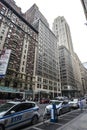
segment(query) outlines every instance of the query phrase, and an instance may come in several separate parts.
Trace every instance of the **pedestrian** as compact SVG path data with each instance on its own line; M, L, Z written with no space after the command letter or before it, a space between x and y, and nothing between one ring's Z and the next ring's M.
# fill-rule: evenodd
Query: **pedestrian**
M30 97L30 101L32 101L32 97Z
M83 103L81 99L80 98L79 105L81 112L83 111Z

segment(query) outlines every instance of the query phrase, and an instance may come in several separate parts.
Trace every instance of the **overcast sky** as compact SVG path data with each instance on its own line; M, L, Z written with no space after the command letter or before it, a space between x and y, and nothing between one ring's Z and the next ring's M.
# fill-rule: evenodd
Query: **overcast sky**
M81 61L82 62L86 62L87 60L87 26L85 25L86 21L82 5L80 0L15 0L16 4L20 7L21 7L22 11L23 12L27 11L35 2L36 4L39 8L39 9L43 15L44 15L48 22L50 26L50 28L52 28L52 24L55 18L59 16L64 16L66 20L69 25L71 33L72 39L74 50L77 54L79 58Z

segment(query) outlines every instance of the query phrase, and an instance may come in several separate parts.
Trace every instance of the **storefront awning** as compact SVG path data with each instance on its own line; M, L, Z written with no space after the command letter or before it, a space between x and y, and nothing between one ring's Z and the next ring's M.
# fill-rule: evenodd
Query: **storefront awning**
M4 86L0 86L0 92L4 92L15 93L24 93L22 92L21 92L17 89L16 89L9 87Z

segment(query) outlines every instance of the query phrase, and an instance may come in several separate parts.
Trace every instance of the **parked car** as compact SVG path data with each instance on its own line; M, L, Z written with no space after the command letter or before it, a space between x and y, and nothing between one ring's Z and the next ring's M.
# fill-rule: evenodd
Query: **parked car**
M37 123L38 120L40 115L38 112L39 108L36 104L35 102L26 101L22 102L16 101L18 102L12 101L9 102L0 106L0 130L11 130L18 127L26 124L30 122L30 123L34 124Z
M54 98L56 99L54 100L67 100L68 102L68 97L64 96L59 96Z
M51 101L49 99L43 98L41 99L40 100L40 104L50 103L49 102Z
M62 114L70 111L71 109L69 104L67 103L69 102L64 101L62 101L58 100L60 101L56 100L51 100L49 105L46 106L45 110L45 114L50 114L51 112L53 102L56 106L57 114L57 115L61 115Z
M69 103L72 109L73 108L79 108L79 99L75 98L76 99L71 99L73 100L69 101Z

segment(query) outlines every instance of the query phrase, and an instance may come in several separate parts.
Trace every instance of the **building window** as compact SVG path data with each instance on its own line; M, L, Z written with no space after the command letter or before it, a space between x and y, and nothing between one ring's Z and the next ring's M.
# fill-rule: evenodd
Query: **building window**
M3 12L2 10L0 13L3 14L5 13Z
M22 67L22 72L24 72L24 67Z
M57 91L57 89L58 88L54 87L54 90Z
M60 91L60 88L58 88L58 91Z
M0 36L0 40L2 40L3 36Z
M25 59L25 54L23 58Z
M9 33L7 37L10 38L10 34Z
M26 50L23 52L26 53Z
M41 78L39 77L38 76L38 81L42 82L41 81Z
M23 61L23 66L25 63L25 61Z
M25 48L27 48L27 45L25 45Z
M37 84L37 88L39 88L39 84Z
M49 90L53 90L52 86L49 86Z
M10 32L12 32L11 28L9 31Z
M5 7L2 7L4 11L5 9L6 11Z
M43 89L47 89L47 85L43 85Z
M4 34L5 30L1 30L3 31L0 33Z
M10 25L12 29L13 27L12 23L11 25Z
M49 84L52 85L52 81L49 81Z

